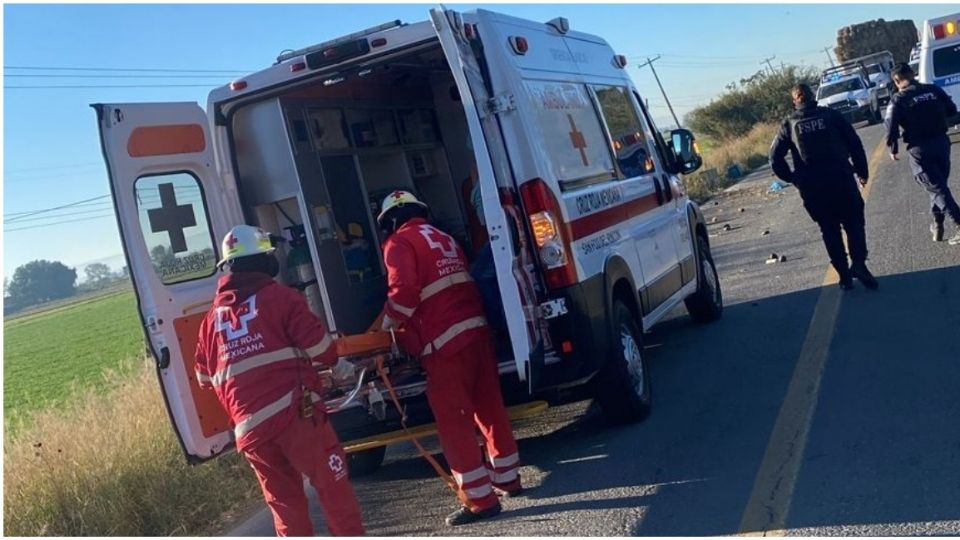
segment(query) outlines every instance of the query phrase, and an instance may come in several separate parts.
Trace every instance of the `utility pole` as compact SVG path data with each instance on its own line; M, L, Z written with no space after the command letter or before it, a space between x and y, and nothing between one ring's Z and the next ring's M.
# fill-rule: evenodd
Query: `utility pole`
M827 55L831 67L835 66L833 59L830 53L830 47L828 46L823 49Z
M774 69L770 61L776 58L775 54L772 56L764 59L760 62L761 64L766 63L769 69L769 71L771 75L774 73Z
M651 60L648 56L646 62L638 66L638 69L642 68L647 65L649 65L663 96L677 127L680 128L681 126L672 106L653 65L654 62L660 59L660 54Z

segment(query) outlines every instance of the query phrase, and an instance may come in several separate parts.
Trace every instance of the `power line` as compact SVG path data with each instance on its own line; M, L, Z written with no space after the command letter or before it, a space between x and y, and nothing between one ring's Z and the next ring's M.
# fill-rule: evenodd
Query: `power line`
M86 203L110 197L110 194L99 196L58 206L34 211L20 216L11 220L12 221L35 215L45 213L65 208L76 206L82 203Z
M74 205L69 208L91 207L95 206L112 205L112 201L99 201ZM41 212L45 213L48 211L46 210L39 211L35 210L28 211L14 212L3 214L4 218L16 216L22 216L26 214L40 213Z
M212 69L190 69L168 68L139 68L93 67L75 67L53 66L3 66L7 70L35 70L58 71L91 71L114 72L155 72L178 73L248 73L258 71L256 70L234 70Z
M112 217L116 214L110 213L101 215L62 221L54 223L41 224L24 227L19 227L11 229L5 229L4 232L6 233L26 230L47 227L65 224L83 222L106 218L107 217Z
M18 219L15 221L9 221L12 223L17 223L34 221L51 220L59 219L63 217L90 214L104 212L110 208L104 207L99 207L97 208L91 208L74 212L59 213L54 215L40 215Z

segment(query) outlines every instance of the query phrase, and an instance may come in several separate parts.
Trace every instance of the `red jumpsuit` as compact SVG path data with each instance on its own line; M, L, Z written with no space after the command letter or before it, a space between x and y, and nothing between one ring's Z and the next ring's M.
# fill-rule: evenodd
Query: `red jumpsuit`
M511 492L520 487L518 453L501 393L498 370L491 335L485 320L479 291L468 273L465 255L454 239L417 217L402 225L384 244L384 257L388 272L389 291L385 311L394 320L403 321L406 349L419 354L427 375L427 396L436 420L441 444L454 478L474 511L490 508L499 503L491 485ZM478 427L483 437L489 462L485 464L475 436Z
M300 412L304 391L318 391L322 387L315 366L336 363L336 347L321 321L309 310L304 298L294 290L278 284L265 273L234 273L221 278L214 303L200 327L196 357L196 376L202 387L212 388L232 420L237 447L254 469L273 517L277 535L310 536L314 533L303 485L304 474L317 492L331 534L353 536L364 534L359 507L347 474L346 456L326 415L321 399L315 399L313 418L302 418Z

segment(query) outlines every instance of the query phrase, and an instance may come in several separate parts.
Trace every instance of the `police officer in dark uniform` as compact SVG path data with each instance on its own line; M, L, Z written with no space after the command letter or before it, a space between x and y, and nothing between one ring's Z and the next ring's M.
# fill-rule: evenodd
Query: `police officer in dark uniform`
M893 70L893 79L899 91L891 100L886 142L893 160L898 160L898 141L902 127L902 136L910 156L911 168L916 180L930 195L934 222L930 227L935 242L943 241L945 217L949 216L956 226L956 234L948 240L950 245L960 245L960 209L948 186L950 162L950 142L947 135L948 119L958 114L957 106L946 93L937 86L917 83L912 69L906 64L900 64Z
M831 263L839 275L841 289L848 290L853 288L853 277L870 289L878 289L878 282L866 267L867 250L865 230L864 203L853 175L865 186L868 178L868 163L862 143L851 124L839 113L829 108L819 107L810 87L802 83L791 90L795 112L784 121L770 149L770 160L774 174L780 179L794 184L800 192L805 208L810 216L819 226ZM849 264L840 228L846 233L850 256ZM788 151L793 159L792 171L785 158Z

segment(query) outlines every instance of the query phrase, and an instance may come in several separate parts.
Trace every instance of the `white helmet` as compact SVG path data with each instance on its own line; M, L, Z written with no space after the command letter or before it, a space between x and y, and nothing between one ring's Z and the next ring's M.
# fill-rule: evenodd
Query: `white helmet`
M378 222L382 219L387 212L393 208L407 204L414 204L420 206L426 211L429 207L424 203L420 201L410 192L402 190L396 190L384 198L381 207L381 211L377 218Z
M232 228L222 240L222 259L216 264L221 271L224 265L237 258L259 254L268 254L274 252L275 248L272 244L269 234L261 228L248 225L239 225Z

